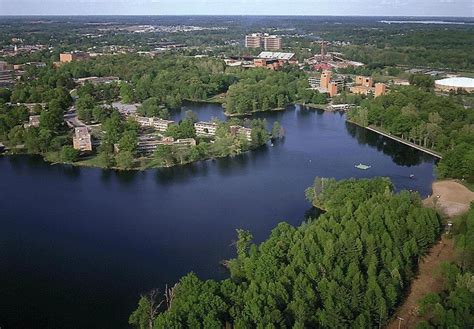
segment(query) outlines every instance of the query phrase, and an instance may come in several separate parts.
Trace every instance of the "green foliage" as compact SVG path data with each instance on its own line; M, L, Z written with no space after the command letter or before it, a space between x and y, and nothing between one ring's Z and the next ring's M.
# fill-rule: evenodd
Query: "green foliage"
M417 260L436 239L439 229L439 219L433 210L421 208L419 197L405 191L397 195L390 193L390 182L385 179L354 181L333 182L330 190L325 190L328 211L317 219L306 222L297 228L282 222L272 231L269 238L259 245L252 244L250 231L238 230L237 257L227 262L232 278L221 281L201 281L193 273L182 278L176 287L174 297L170 306L155 319L154 328L223 328L227 323L237 328L319 327L324 328L347 327L370 327L383 326L401 298L404 288L413 274Z
M115 165L115 160L113 150L113 145L106 143L102 143L99 148L98 155L98 161L101 166L105 168L109 168Z
M313 205L326 211L337 208L339 207L339 203L352 202L358 203L365 199L368 199L374 195L381 194L391 194L393 187L389 179L381 177L372 179L354 179L354 178L338 181L333 178L326 178L316 177L313 186L309 187L305 193L307 198Z
M167 109L163 107L160 106L160 102L158 98L156 97L151 97L147 99L146 99L138 109L138 113L143 116L150 117L158 117L162 119L169 119L170 115Z
M419 301L420 309L420 313L426 320L420 323L416 328L466 328L474 326L474 272L473 274L474 266L474 205L472 205L470 211L466 214L456 219L453 234L455 241L455 249L458 255L458 264L450 263L444 263L440 271L444 280L444 290L439 294L431 293L426 295Z
M119 148L120 152L125 151L129 152L133 155L136 151L136 150L138 143L138 136L136 131L132 130L126 130L123 134L119 141Z
M79 156L79 151L75 149L72 146L66 145L62 147L60 153L60 160L63 162L67 163L71 163L76 162Z
M392 90L389 94L370 100L363 101L360 107L352 110L348 114L349 119L361 125L372 125L380 127L392 134L424 147L430 148L442 153L443 157L438 166L438 175L442 177L465 178L469 179L474 176L474 112L470 109L466 109L458 98L453 97L439 96L415 87L403 87Z
M272 127L272 137L274 138L278 138L283 137L282 134L282 128L279 122L277 121L275 121Z
M121 151L116 155L115 160L118 167L122 169L130 169L133 167L134 163L134 157L131 151L123 150L125 151Z
M422 88L426 90L429 90L434 87L434 79L430 76L422 74L418 74L420 75L411 75L409 79L410 84Z
M167 136L171 136L175 139L192 138L196 138L196 134L193 122L187 119L183 120L177 124L170 125L167 130L166 133Z
M20 125L24 122L28 121L29 114L27 109L23 106L4 106L0 106L0 139L7 141L9 132L16 126Z
M61 131L64 126L64 120L63 116L64 112L64 108L59 100L53 99L48 105L47 109L43 110L40 115L40 130L48 130L56 134Z
M96 104L94 99L91 95L87 94L83 96L82 96L76 101L76 105L77 113L79 119L85 121L86 123L90 123L92 121L93 117L93 110Z
M12 93L9 89L5 88L0 88L0 102L6 103L10 101L10 96L11 98Z
M161 166L168 166L172 165L174 161L173 154L171 147L172 146L164 145L158 145L154 153L154 158L158 165Z
M241 73L239 82L230 86L227 93L225 107L227 113L234 114L244 114L257 111L266 111L278 108L283 108L290 103L298 100L298 92L305 96L309 87L305 78L300 78L299 72L279 72L263 69L257 69ZM301 80L303 85L299 84Z
M129 324L138 329L150 329L150 320L151 322L150 316L152 304L147 296L141 296L138 304L138 308L130 315L129 320Z

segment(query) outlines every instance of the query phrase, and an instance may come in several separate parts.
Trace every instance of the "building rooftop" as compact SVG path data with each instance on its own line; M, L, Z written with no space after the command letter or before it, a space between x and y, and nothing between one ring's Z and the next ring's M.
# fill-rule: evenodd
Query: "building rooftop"
M473 78L461 77L454 77L452 78L448 78L434 81L438 85L451 87L466 88L474 88L474 80Z
M266 51L262 52L258 55L259 58L268 59L272 59L289 60L295 56L295 54L293 53L273 52L269 52Z

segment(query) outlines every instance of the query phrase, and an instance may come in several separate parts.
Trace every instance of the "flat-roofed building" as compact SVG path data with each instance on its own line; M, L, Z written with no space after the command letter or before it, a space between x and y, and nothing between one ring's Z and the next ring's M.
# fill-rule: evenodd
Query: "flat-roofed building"
M170 120L165 120L157 118L154 118L153 123L153 127L157 130L161 132L165 132L169 127L171 125L175 122Z
M277 36L265 36L264 39L264 49L270 51L280 50L282 47L282 38Z
M283 63L288 63L292 64L298 62L294 53L275 52L269 51L263 51L265 52L261 52L258 56L258 58L262 59L273 60L278 60L282 62Z
M40 115L31 115L33 116L29 116L29 120L28 123L24 124L24 128L37 127L41 126L40 125Z
M329 84L331 80L332 76L332 71L328 70L326 70L322 72L320 80L320 87L327 89L329 89Z
M378 97L386 94L387 86L383 83L377 83L375 84L374 95L376 97Z
M474 92L474 79L466 77L453 77L434 81L436 90L445 92L452 91L457 91L462 90L466 92Z
M248 128L237 125L234 125L230 126L230 133L235 136L236 135L240 135L244 136L247 140L248 141L252 141L252 135L251 137L252 129L250 128Z
M4 61L0 61L0 71L4 71L8 69L8 63Z
M356 78L355 85L361 85L367 87L373 87L373 80L371 77L363 76L357 76Z
M264 35L261 33L253 33L249 35L246 35L245 38L245 47L248 48L260 48L264 46Z
M173 145L178 147L187 146L185 147L191 146L195 146L196 144L196 140L193 138L185 138L183 139L178 139L172 143L174 144Z
M254 66L257 67L261 67L276 70L280 69L283 65L284 64L280 61L275 59L265 59L259 58L254 60Z
M76 149L82 151L92 151L92 147L91 136L86 126L81 126L74 129L73 144L74 149Z
M168 120L164 120L159 118L153 117L145 117L137 116L136 119L140 126L145 127L151 127L161 132L165 132L167 130L170 125L174 123L174 121Z
M150 134L140 136L138 141L137 148L138 153L147 154L153 153L156 150L158 146L163 145L167 146L184 147L196 146L196 140L193 138L178 139L176 140L172 137L166 137L159 139L156 135ZM118 145L115 146L116 151L118 151Z
M212 122L209 122L201 121L196 123L195 122L194 126L196 133L197 136L210 137L215 136L217 128L217 124Z
M338 84L336 82L332 81L331 81L328 86L328 92L330 97L333 97L337 95L338 93Z
M327 110L332 111L345 111L349 110L352 106L351 104L332 104L327 107Z
M84 60L89 59L90 57L88 53L84 52L71 52L69 53L61 53L60 56L60 63L68 63L73 61Z
M308 80L308 82L311 88L316 88L320 87L320 83L321 81L319 77L309 77Z
M87 82L89 82L93 84L93 85L102 84L109 84L115 82L119 82L120 80L118 77L110 76L106 77L90 77L75 79L75 83L80 84L78 85L83 85Z
M369 93L373 93L374 88L370 87L368 87L361 85L355 85L350 88L350 92L356 94L364 95L368 95Z

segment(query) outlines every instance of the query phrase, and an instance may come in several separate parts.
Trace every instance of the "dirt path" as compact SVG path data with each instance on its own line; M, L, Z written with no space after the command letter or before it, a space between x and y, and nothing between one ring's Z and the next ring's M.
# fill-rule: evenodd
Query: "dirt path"
M420 263L417 277L412 281L408 295L403 303L398 309L387 326L386 329L393 329L404 328L415 328L417 323L421 318L417 316L418 301L426 294L430 292L441 292L443 281L436 273L442 262L454 260L454 250L453 240L446 238L444 234L440 241L434 245ZM433 195L422 201L426 207L433 207L449 218L462 214L468 210L471 202L474 201L474 193L458 182L449 180L451 181L441 181L433 183ZM400 322L399 318L404 320Z

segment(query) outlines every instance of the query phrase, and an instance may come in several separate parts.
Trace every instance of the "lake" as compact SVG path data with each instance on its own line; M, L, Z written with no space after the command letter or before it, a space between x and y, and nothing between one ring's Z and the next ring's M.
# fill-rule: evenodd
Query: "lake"
M291 106L285 112L259 113L256 117L267 119L269 126L277 119L287 132L284 140L235 157L201 162L185 166L136 172L124 172L49 164L34 156L0 156L0 328L127 328L128 317L135 308L140 294L154 288L164 289L165 284L172 285L182 276L192 270L202 278L224 278L227 274L218 261L235 256L233 243L236 228L250 229L257 242L263 241L280 221L285 221L298 226L311 208L303 193L316 176L340 178L385 176L390 177L396 188L417 190L423 197L431 193L435 158L346 122L344 115ZM219 104L188 104L185 109L173 113L173 119L179 120L189 108L196 112L200 120L207 120L213 117L224 118ZM354 168L359 162L373 167L365 171Z

